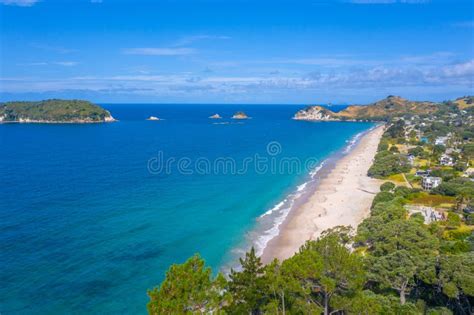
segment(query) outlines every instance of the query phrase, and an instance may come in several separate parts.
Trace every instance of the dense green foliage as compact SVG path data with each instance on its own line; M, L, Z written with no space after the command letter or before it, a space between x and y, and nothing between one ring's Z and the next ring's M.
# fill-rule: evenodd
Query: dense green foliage
M199 312L209 312L222 306L225 301L227 295L222 293L226 284L225 278L220 274L214 279L211 278L211 269L205 266L203 261L197 254L183 264L171 266L167 273L165 281L161 285L159 289L155 289L148 292L150 299L148 306L148 312L155 314L191 314Z
M405 172L409 170L409 165L407 159L404 155L400 154L398 149L395 145L389 148L388 142L392 139L399 139L403 134L403 128L404 124L401 120L388 127L378 147L378 151L371 166L368 171L369 176L377 178L384 178L394 174Z
M210 271L197 255L182 265L175 265L170 268L161 287L149 292L150 298L148 309L150 314L192 314L213 312L219 314L375 314L438 314L442 308L444 314L450 314L450 310L458 314L469 314L474 296L474 254L470 251L455 255L440 252L440 239L435 229L425 225L415 217L410 219L398 200L394 200L373 206L372 215L359 226L357 234L353 237L349 228L339 227L326 231L317 241L308 241L297 254L281 263L276 260L264 267L252 249L242 260L240 271L232 270L228 280L219 275L213 280Z
M386 192L390 192L390 191L394 190L395 186L395 184L391 182L387 182L383 183L380 187L380 190Z
M406 158L400 154L388 151L381 151L376 154L373 165L368 169L368 175L377 178L383 178L391 175L400 173L408 171L409 169L408 163Z
M55 99L51 100L48 100L36 102L9 102L0 104L0 117L3 117L3 121L12 122L23 120L50 122L99 122L111 117L109 112L98 106L87 101L77 100L60 100Z

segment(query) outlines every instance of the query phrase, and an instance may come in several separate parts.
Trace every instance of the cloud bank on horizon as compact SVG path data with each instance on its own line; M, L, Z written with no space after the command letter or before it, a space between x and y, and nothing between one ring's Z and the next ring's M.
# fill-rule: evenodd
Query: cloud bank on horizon
M473 1L368 0L295 2L285 1L268 2L234 1L223 3L212 1L175 1L171 2L92 0L64 2L52 0L0 0L2 52L0 56L0 101L52 98L86 98L97 102L276 103L314 103L319 102L366 103L393 93L415 99L442 100L474 93L474 52Z

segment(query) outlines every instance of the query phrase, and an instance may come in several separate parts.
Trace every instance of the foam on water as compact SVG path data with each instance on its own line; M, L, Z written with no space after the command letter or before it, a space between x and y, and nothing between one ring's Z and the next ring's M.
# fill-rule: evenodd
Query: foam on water
M283 223L294 206L296 201L307 192L308 185L314 182L314 178L325 164L325 160L309 173L309 180L297 186L295 191L291 193L282 201L259 217L258 220L262 227L266 227L259 234L257 231L257 235L253 240L253 245L256 251L257 255L262 255L263 252L269 241L279 234L281 224Z
M274 207L267 211L262 215L259 217L263 217L271 214L275 211L280 210L282 206L286 203L287 199L284 200L276 205Z
M361 132L357 134L353 137L353 138L347 141L348 145L346 147L343 152L346 154L351 150L364 133L365 132Z

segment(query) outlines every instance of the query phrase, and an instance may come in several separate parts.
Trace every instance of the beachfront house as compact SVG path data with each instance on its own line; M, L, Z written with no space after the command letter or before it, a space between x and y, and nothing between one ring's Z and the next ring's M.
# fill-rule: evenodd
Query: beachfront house
M422 188L425 190L430 190L437 187L441 184L442 180L440 177L435 177L427 176L422 178Z
M406 206L406 210L407 209L410 216L416 213L419 213L423 216L425 224L429 224L433 222L445 220L446 219L444 213L439 211L434 208L425 206L418 206L415 205L411 206Z
M447 154L443 154L440 158L439 163L440 161L440 165L447 166L453 166L454 164L453 158L449 155Z
M447 141L448 137L439 137L435 139L435 145L441 145L445 146Z

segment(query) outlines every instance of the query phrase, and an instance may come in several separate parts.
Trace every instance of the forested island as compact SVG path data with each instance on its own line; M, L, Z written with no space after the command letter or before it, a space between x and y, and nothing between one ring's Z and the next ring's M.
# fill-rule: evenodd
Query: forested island
M31 102L10 102L0 103L0 122L7 123L90 123L111 122L115 120L108 111L90 102L81 100L68 100L52 99L43 101Z
M218 273L216 277L198 254L184 263L171 266L160 286L149 291L148 313L153 314L381 314L472 314L474 302L474 112L472 96L437 104L408 104L413 110L380 116L377 109L364 109L364 115L370 112L387 122L375 159L368 172L369 176L383 180L380 190L373 199L369 215L355 230L346 226L337 226L322 233L318 240L310 240L288 259L264 265L252 248L240 261L240 268L227 275ZM399 99L388 98L384 106L393 102L400 103Z

